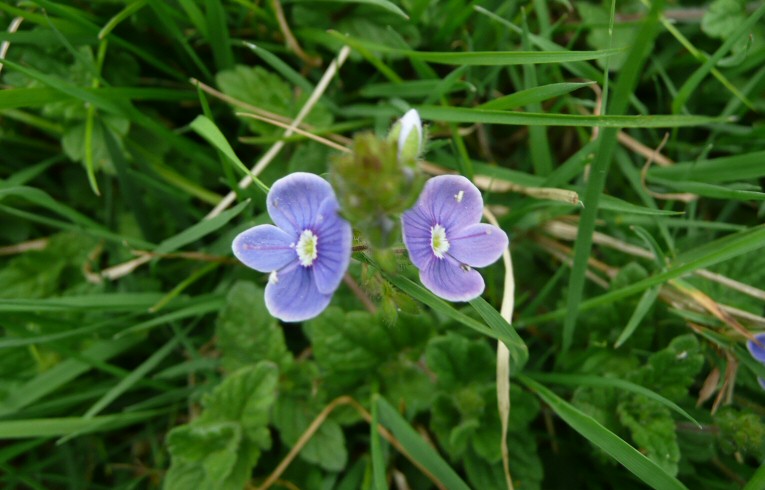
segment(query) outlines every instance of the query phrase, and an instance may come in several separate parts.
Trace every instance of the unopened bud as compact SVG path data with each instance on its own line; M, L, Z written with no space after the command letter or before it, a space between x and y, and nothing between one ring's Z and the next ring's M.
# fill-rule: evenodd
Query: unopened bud
M398 146L398 157L400 162L412 162L416 161L422 151L423 141L423 127L418 113L415 109L411 109L400 119L394 124L388 136L388 141L396 141Z

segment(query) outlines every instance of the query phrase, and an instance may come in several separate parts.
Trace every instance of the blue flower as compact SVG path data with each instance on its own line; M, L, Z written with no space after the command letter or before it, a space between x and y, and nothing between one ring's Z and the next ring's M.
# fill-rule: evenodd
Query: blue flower
M754 359L763 364L765 364L765 331L754 335L757 340L761 344L759 345L751 340L747 340L747 347L750 353ZM762 388L765 389L765 379L758 377L758 381Z
M412 263L419 269L421 282L437 296L452 301L468 301L481 295L484 289L484 281L474 267L485 267L497 261L508 244L508 238L505 232L496 226L480 223L484 203L479 191L466 177L450 175L432 177L426 184L415 206L402 214L403 239Z
M265 303L271 315L284 321L297 322L315 317L325 309L347 270L351 256L352 232L351 226L338 215L338 203L330 183L315 175L307 173L293 173L275 182L268 193L267 200L268 212L275 225L259 225L244 231L235 238L232 246L234 254L242 263L258 271L270 274L265 291Z

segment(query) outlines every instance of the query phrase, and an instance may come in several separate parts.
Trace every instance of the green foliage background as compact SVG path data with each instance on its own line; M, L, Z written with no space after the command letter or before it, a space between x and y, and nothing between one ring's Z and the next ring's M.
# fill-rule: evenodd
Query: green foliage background
M496 338L510 346L512 358L508 451L514 488L765 488L765 398L756 377L765 378L765 366L753 360L745 348L745 336L765 328L765 231L763 227L765 162L765 5L761 1L583 2L428 0L281 0L67 1L0 2L0 26L21 22L0 36L9 46L0 77L0 479L2 489L228 489L259 488L296 445L300 452L271 485L282 489L505 488L496 389ZM327 174L336 150L262 121L236 115L256 108L290 122L309 99L326 68L345 44L353 50L305 121L308 131L347 144L353 133L367 129L382 137L395 119L414 106L429 126L428 162L496 185L483 195L511 239L517 297L512 328L500 316L505 272L501 262L482 271L488 285L483 300L449 306L418 285L416 271L400 253L391 272L376 273L375 258L357 252L349 272L376 307L376 315L344 284L325 313L301 325L281 324L267 314L262 296L266 278L231 259L230 244L237 232L268 221L262 189L236 187L244 173L224 147L224 139L248 168L279 140L286 146L259 177L266 185L293 171ZM237 204L210 220L204 217L233 189ZM642 169L666 135L662 153L672 163ZM746 290L697 274L702 268L752 287ZM550 187L576 193L585 206L562 201Z

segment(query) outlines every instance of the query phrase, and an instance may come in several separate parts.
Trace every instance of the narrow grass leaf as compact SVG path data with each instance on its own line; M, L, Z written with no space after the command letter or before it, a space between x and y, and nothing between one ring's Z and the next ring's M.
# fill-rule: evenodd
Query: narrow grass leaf
M718 183L737 181L742 181L761 178L765 176L765 151L737 154L714 159L684 162L679 162L673 165L664 167L653 166L648 172L649 181L658 178L676 181L692 179L697 182Z
M379 430L379 404L377 399L380 395L374 394L372 397L372 420L370 426L371 449L373 476L374 486L375 490L388 490L386 478L386 467Z
M36 376L17 389L11 391L8 395L0 404L0 416L15 414L59 389L74 379L87 372L91 369L91 365L81 360L75 359L66 359L48 370ZM82 352L83 357L97 361L105 361L127 350L137 344L141 340L135 337L118 340L98 341ZM0 439L8 434L0 429Z
M198 317L218 311L225 305L225 297L221 294L206 295L196 296L181 304L177 310L150 319L133 325L114 335L115 339L152 329L152 328L180 320L193 317L200 318Z
M124 311L129 312L135 309L147 309L163 296L158 293L139 293L127 292L125 293L105 293L76 296L71 296L42 299L27 299L23 298L13 299L0 299L0 312L27 312L56 311L108 311L113 312Z
M244 210L249 204L249 200L240 203L230 209L225 211L211 219L201 221L180 233L161 242L154 251L157 254L165 254L179 249L184 246L194 242L216 231L225 225Z
M681 254L668 266L667 270L631 284L620 289L610 291L604 294L580 303L578 311L583 311L622 299L690 273L701 268L706 268L733 258L765 247L765 224L715 240ZM516 326L532 324L562 318L566 313L567 309L559 309L552 312L535 317L516 321Z
M626 342L630 338L651 308L654 304L659 294L661 288L658 286L646 290L641 297L635 309L629 319L626 325L614 344L614 348L618 348Z
M476 109L485 110L505 110L514 109L523 106L538 103L570 93L583 87L590 86L596 82L584 82L582 83L558 83L545 85L526 89L501 97L492 100L476 107Z
M573 264L569 282L566 304L567 313L564 322L562 336L562 348L565 353L572 345L579 311L579 304L582 299L587 268L591 250L599 203L603 191L617 141L617 129L611 127L599 132L600 145L592 165L589 179L583 200L586 206L581 214L574 250ZM626 112L630 94L632 94L640 76L642 67L658 32L658 18L664 3L659 0L654 2L637 35L618 78L608 113L618 115L605 117L618 117ZM603 112L606 113L608 83L604 87L603 102ZM615 4L612 0L610 22L613 23Z
M743 488L742 490L760 490L765 488L765 463L762 463L749 480Z
M512 373L520 372L528 359L528 349L525 343L514 328L500 314L500 313L481 297L479 297L468 302L494 331L502 332L503 336L511 340L511 344L504 340L505 344L508 348L512 362L511 369Z
M738 201L760 201L765 200L765 193L753 191L737 189L708 183L688 181L677 181L669 179L663 179L655 178L651 181L676 191L684 193L689 193L708 198Z
M310 3L314 4L320 2L350 4L373 5L395 14L405 19L409 19L409 16L399 7L394 3L388 0L289 0L289 3Z
M426 469L449 490L469 490L470 488L446 462L410 425L381 395L375 398L379 409L379 417L382 424L388 428L411 457Z
M119 12L112 17L104 26L98 34L98 39L103 39L110 34L113 29L123 21L135 13L146 5L147 0L137 0L127 5Z
M200 115L191 123L190 127L217 149L223 153L232 163L244 173L252 178L254 183L265 193L268 194L268 187L264 184L256 177L252 175L248 167L239 159L221 131L217 127L214 122L205 116Z
M727 36L724 42L706 62L693 73L680 88L674 98L672 105L672 109L674 113L679 113L682 109L689 98L698 87L706 76L729 51L739 39L742 36L751 30L765 13L765 3L763 3L753 12L747 16L746 20Z
M614 115L596 116L592 115L556 114L488 110L459 107L415 106L423 118L447 122L532 126L572 126L614 128L662 128L696 126L722 121L722 118L706 116L690 115L686 116L676 115L640 115L636 116Z
M112 431L119 428L142 422L155 417L164 411L150 411L148 412L137 412L116 414L92 418L76 417L0 421L0 439L16 439L64 436L74 432L87 433Z
M208 39L212 49L216 67L218 71L229 69L234 66L234 58L232 50L226 18L226 12L220 0L205 0Z
M542 383L550 383L576 387L581 386L604 387L611 387L639 394L647 397L662 404L701 428L701 424L677 404L657 393L640 385L622 379L609 376L588 375L560 373L528 373L527 375L531 378Z
M60 91L47 87L36 87L32 88L26 88L6 89L0 91L0 110L37 107L56 102L60 102L71 98L70 96Z
M429 52L395 48L342 35L336 32L330 32L333 36L349 44L379 53L398 55L438 64L469 66L501 66L550 63L559 63L575 61L586 61L604 58L621 53L621 49L593 51L492 51L470 52Z
M681 482L669 474L662 468L594 419L567 402L545 387L528 377L520 375L519 380L542 399L555 413L573 429L617 461L648 485L657 490L688 490Z

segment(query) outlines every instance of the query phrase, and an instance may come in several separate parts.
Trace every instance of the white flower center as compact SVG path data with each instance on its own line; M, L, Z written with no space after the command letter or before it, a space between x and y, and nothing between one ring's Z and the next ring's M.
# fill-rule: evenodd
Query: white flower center
M444 258L444 254L449 251L450 245L446 237L445 228L439 224L437 224L431 227L431 245L433 252L437 258L442 259Z
M300 236L295 248L300 262L304 267L308 267L312 265L316 259L318 254L317 246L318 242L318 237L310 230L304 230Z

